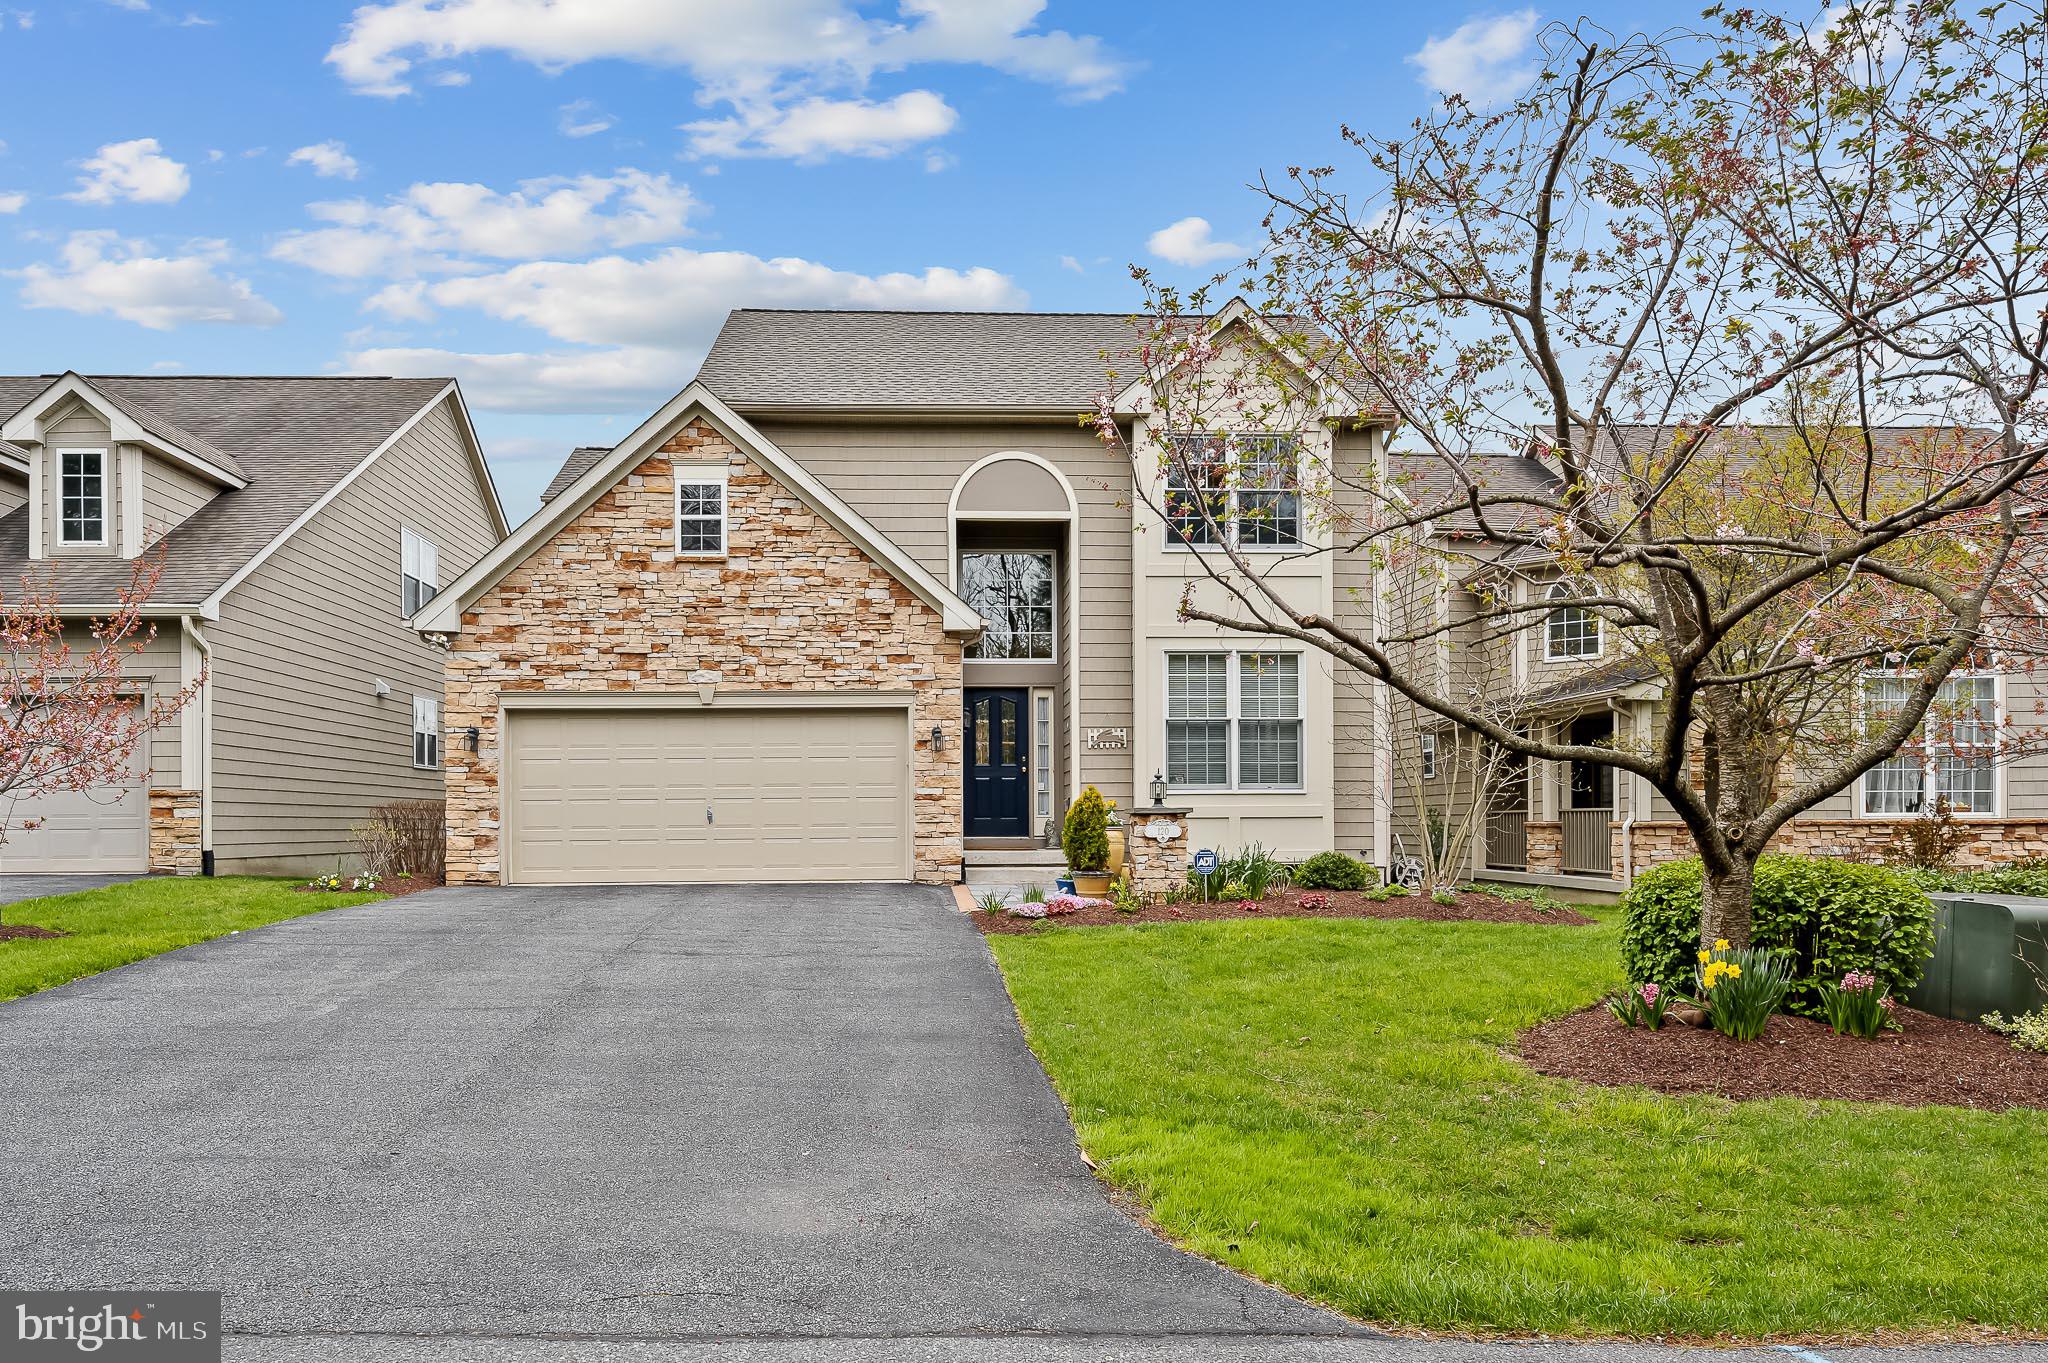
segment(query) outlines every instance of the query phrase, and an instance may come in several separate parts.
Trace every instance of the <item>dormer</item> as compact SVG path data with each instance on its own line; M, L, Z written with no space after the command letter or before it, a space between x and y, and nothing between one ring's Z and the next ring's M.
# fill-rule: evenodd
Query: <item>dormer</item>
M222 492L246 487L248 479L232 456L113 389L110 383L66 372L0 426L0 440L19 449L27 461L29 519L28 548L30 559L105 556L133 558Z

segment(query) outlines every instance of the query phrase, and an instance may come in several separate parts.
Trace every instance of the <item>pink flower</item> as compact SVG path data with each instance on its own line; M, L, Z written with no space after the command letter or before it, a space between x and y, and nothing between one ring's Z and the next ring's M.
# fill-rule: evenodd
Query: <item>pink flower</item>
M1247 912L1256 912L1260 906L1257 901L1249 899L1245 899L1240 901L1237 907L1242 911Z
M1877 984L1874 974L1852 970L1844 975L1841 984L1842 990L1850 992L1861 992L1875 988Z
M1640 994L1646 1004L1654 1004L1661 992L1659 986L1653 982L1643 984L1640 988Z

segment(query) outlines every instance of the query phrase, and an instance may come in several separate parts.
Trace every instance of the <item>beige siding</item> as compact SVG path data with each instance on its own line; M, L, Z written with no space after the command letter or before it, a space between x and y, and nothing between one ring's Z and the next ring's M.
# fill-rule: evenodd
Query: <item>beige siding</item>
M145 543L152 543L176 527L212 499L218 490L214 485L162 459L146 455L143 459L142 515Z
M1027 451L1058 467L1071 485L1080 508L1079 605L1080 714L1061 721L1084 728L1130 726L1132 719L1130 471L1127 460L1078 426L950 420L937 424L892 420L798 420L756 418L757 428L941 580L951 580L947 558L949 500L959 477L984 456L1003 451ZM1131 754L1082 752L1079 777L1127 807L1133 796Z
M28 497L28 484L25 476L18 476L9 471L0 471L0 516L8 515L26 505Z
M323 868L352 855L349 828L378 804L397 799L441 797L442 773L412 766L412 696L443 694L442 654L408 628L400 607L401 528L410 528L437 543L444 586L486 550L496 535L451 409L445 404L426 417L226 598L222 619L206 629L214 651L212 844L219 870ZM390 685L388 698L373 694L378 679Z
M1335 749L1334 760L1334 818L1336 848L1380 865L1385 855L1375 844L1375 810L1378 800L1373 686L1360 675L1341 666L1333 684ZM1333 489L1337 518L1364 510L1364 487L1377 486L1373 468L1378 432L1340 431L1334 445ZM1371 634L1375 582L1369 554L1338 553L1334 563L1334 609L1339 624Z

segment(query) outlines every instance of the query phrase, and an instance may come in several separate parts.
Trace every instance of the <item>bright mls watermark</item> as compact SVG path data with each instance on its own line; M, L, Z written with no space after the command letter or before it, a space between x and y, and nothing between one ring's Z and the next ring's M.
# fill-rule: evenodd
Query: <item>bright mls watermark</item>
M222 1295L218 1292L184 1291L117 1291L0 1292L0 1342L11 1341L12 1347L0 1350L9 1363L30 1363L87 1356L102 1360L149 1360L153 1363L217 1363L221 1357L220 1328Z

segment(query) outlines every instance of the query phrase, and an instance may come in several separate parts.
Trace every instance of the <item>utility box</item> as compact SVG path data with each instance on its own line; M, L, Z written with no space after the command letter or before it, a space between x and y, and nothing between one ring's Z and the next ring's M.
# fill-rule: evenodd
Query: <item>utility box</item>
M1936 947L1922 980L1905 999L1911 1006L1936 1015L1972 1021L1994 1011L2010 1017L2048 1006L2048 899L1961 893L1934 895Z

